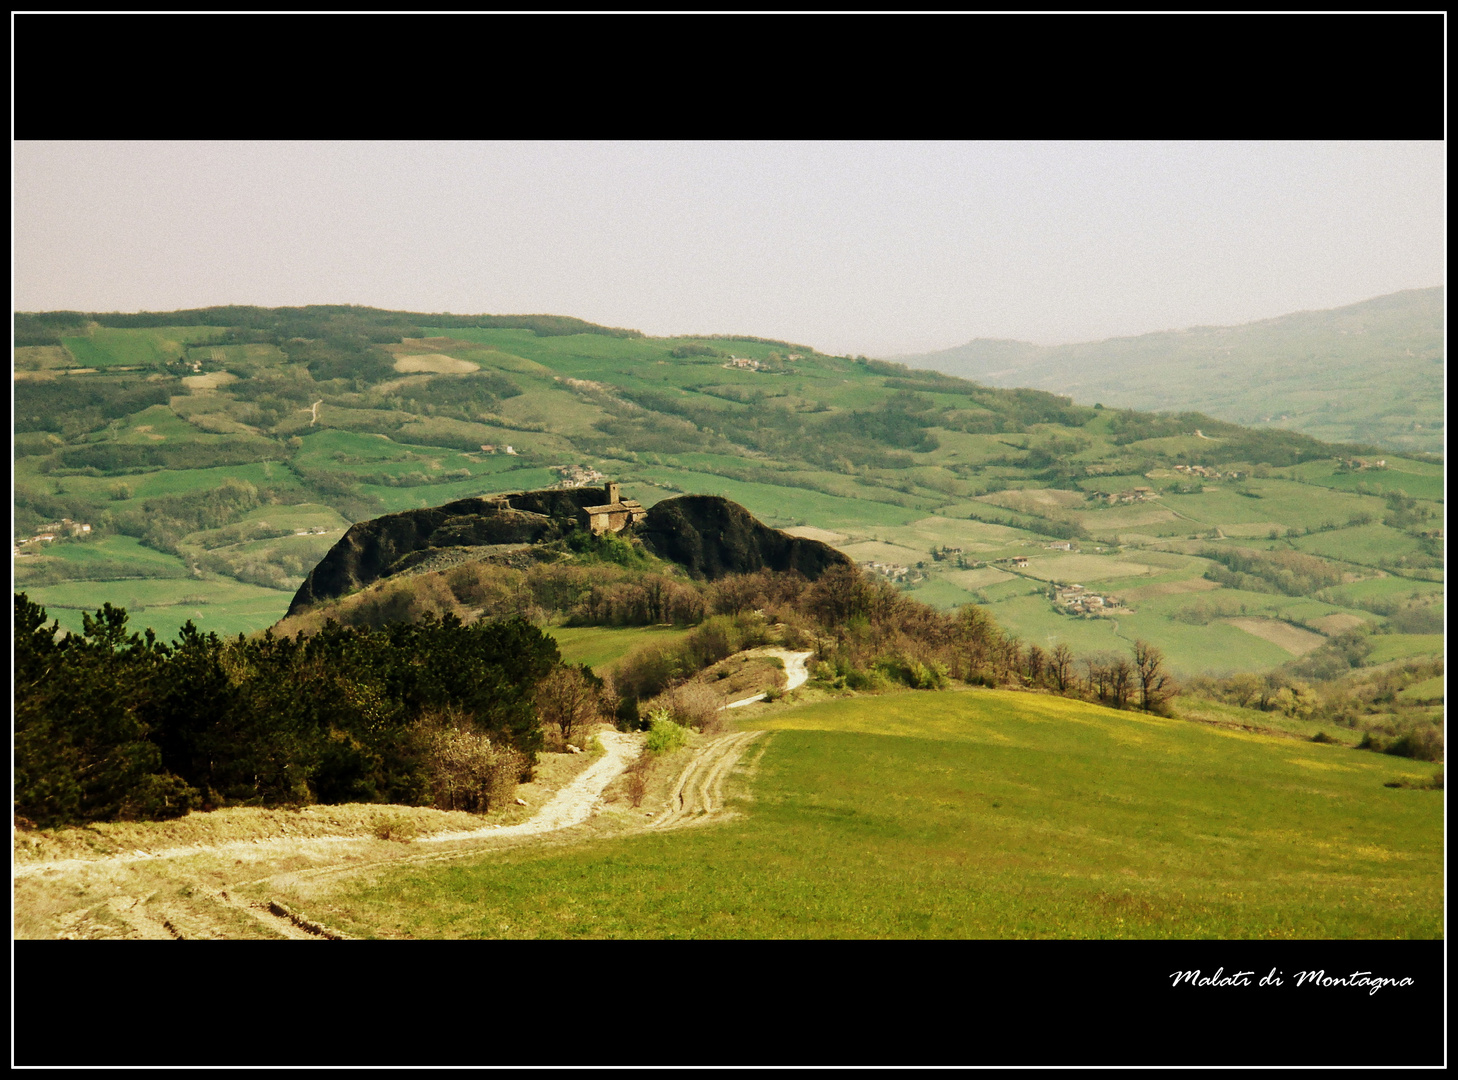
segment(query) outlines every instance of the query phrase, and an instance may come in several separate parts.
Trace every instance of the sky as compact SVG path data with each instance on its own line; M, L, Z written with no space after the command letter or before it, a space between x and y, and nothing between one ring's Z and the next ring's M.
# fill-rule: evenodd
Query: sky
M1200 325L1236 324L1445 283L1445 168L1442 142L444 142L15 142L13 146L13 304L17 310L157 311L225 304L290 305L347 303L423 312L568 315L656 335L734 333L790 340L836 354L897 355L949 347L980 337L1060 344Z

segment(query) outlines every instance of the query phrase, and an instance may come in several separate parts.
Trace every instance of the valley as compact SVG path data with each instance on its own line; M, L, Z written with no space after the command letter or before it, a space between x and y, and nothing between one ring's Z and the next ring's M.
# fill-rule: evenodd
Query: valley
M1398 654L1441 626L1443 474L1441 461L1331 447L1292 433L1241 428L1205 417L1127 413L1034 391L1004 390L861 358L825 356L805 346L737 339L653 339L581 324L512 327L424 323L427 316L322 308L304 328L261 309L239 309L253 326L209 325L207 312L173 313L197 325L57 327L57 343L17 349L16 583L74 632L102 599L123 605L166 638L184 621L225 634L256 632L278 620L302 578L355 520L476 495L546 487L581 469L613 478L645 506L684 492L727 496L770 525L808 536L826 533L849 555L939 609L980 602L1030 643L1105 649L1136 635L1158 643L1181 675L1270 669L1292 660L1337 622L1395 634ZM1275 565L1303 555L1321 570L1295 586L1278 586L1272 573L1211 581L1222 549ZM1050 593L1071 583L1128 597L1118 620L1059 614ZM34 539L62 517L95 525L86 538ZM360 329L396 341L362 345ZM282 343L229 344L253 336Z

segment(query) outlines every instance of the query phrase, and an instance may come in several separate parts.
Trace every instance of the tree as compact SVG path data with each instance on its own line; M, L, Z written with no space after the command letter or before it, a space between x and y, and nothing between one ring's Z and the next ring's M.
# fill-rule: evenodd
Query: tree
M1071 649L1065 644L1060 643L1053 650L1048 659L1048 676L1060 692L1066 692L1076 678L1073 655Z
M600 680L596 680L589 668L560 664L544 679L538 690L538 704L542 721L555 726L558 730L563 748L570 742L574 732L598 718Z
M1135 644L1135 666L1138 680L1141 708L1148 712L1162 712L1169 698L1174 694L1176 689L1171 677L1164 668L1164 659L1162 651L1145 641L1139 639Z

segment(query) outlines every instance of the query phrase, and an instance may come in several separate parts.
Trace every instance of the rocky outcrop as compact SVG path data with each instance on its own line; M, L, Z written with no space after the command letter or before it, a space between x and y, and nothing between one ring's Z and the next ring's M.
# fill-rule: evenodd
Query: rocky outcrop
M461 500L439 507L406 511L355 524L310 573L294 597L287 615L294 615L313 604L344 596L375 581L413 569L451 562L451 551L471 551L463 558L479 558L483 548L500 550L503 545L539 545L556 540L575 530L588 530L590 521L583 508L602 502L602 488L530 491ZM683 566L692 576L709 579L761 570L797 571L813 580L835 565L853 565L845 555L821 542L791 536L760 523L741 505L717 496L686 496L662 501L649 510L645 519L624 534L639 537L647 548L660 557Z
M655 555L685 567L692 575L712 580L726 575L764 570L797 571L813 581L833 566L854 564L845 554L821 542L793 536L760 523L742 506L722 497L693 495L664 500L649 509L646 520L633 531Z
M310 573L294 597L288 612L290 616L315 603L343 596L373 582L418 565L430 552L452 548L546 543L575 529L587 529L587 517L581 508L601 501L601 489L578 489L531 491L459 500L439 507L406 511L355 524Z

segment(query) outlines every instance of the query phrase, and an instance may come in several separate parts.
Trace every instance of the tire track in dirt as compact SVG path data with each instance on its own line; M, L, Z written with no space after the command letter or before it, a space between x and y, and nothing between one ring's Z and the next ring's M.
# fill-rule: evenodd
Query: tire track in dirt
M680 776L669 798L669 809L664 815L649 823L647 828L660 829L707 822L719 814L724 806L723 789L729 773L738 762L748 745L759 736L761 732L742 732L719 737L702 747Z

